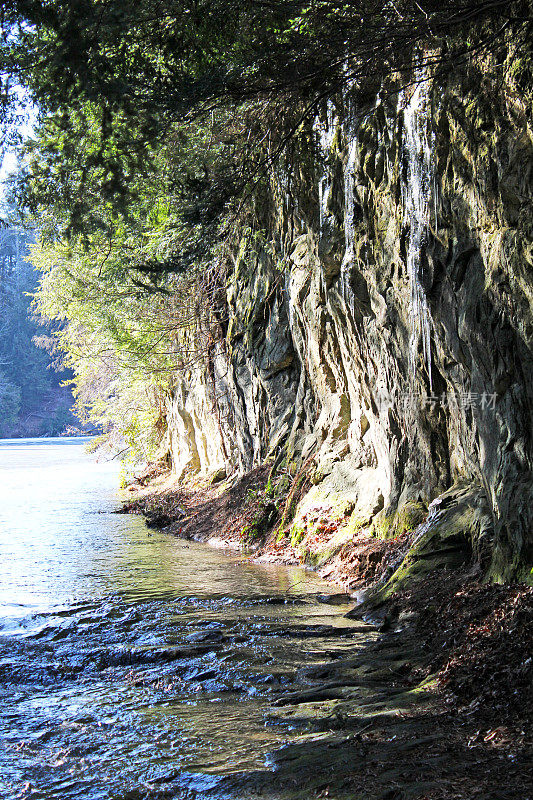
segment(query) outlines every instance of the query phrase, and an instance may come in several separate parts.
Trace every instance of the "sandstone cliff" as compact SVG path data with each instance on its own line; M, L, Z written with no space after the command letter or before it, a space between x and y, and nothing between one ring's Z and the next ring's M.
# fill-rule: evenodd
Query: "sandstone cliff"
M192 369L176 388L169 410L171 454L179 476L192 472L245 471L266 461L293 477L304 467L312 486L298 505L289 534L304 547L307 533L326 517L340 521L332 547L338 547L363 527L382 537L412 529L411 549L388 585L397 586L406 575L476 557L491 578L531 580L533 557L533 182L533 124L529 64L515 58L512 44L489 64L459 66L451 73L416 74L408 87L391 81L364 104L347 90L323 108L311 127L301 131L273 178L262 232L245 232L227 286L227 323L205 366Z

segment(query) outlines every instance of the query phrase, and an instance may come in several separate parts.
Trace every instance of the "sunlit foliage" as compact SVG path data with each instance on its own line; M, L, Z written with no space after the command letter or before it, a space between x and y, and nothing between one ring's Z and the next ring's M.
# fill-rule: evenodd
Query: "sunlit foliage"
M36 303L41 314L61 325L56 339L74 373L78 407L142 457L151 457L164 439L166 401L178 376L209 349L214 336L223 333L225 274L244 227L260 227L269 213L266 186L275 160L307 129L323 103L347 88L363 107L392 73L408 84L421 66L444 70L480 52L500 46L510 25L524 37L531 27L531 0L365 0L349 3L332 0L141 0L8 0L1 6L0 75L5 76L0 107L6 125L15 107L8 83L23 86L40 112L34 135L25 146L13 196L41 231L32 259L44 274Z

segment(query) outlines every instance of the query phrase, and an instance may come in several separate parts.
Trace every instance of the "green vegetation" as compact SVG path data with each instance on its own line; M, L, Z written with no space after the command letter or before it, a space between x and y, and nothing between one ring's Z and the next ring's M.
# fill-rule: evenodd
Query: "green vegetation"
M13 185L13 194L40 232L31 259L43 274L37 300L37 310L57 327L56 344L75 377L75 394L80 414L99 424L136 457L151 458L159 452L165 436L167 398L194 362L208 360L214 343L226 334L225 283L245 230L253 236L268 226L274 209L270 183L272 166L303 142L309 150L311 124L319 109L345 85L364 104L392 71L411 81L414 69L429 62L445 68L465 55L492 47L525 4L475 0L427 2L370 0L357 4L325 0L253 2L178 0L108 1L9 0L2 5L0 57L0 115L4 124L4 147L14 138L23 93L40 112L34 134L23 146L22 168ZM6 411L17 406L16 383L8 372L2 377ZM469 41L453 35L469 25ZM26 389L21 387L21 404L27 402ZM284 525L293 510L286 509Z
M130 203L127 218L116 214L104 197L95 200L91 208L92 224L63 238L61 227L68 217L57 204L41 209L41 237L32 250L32 262L43 273L35 304L41 315L61 324L55 336L59 350L66 354L63 363L74 371L76 400L80 415L102 426L117 447L127 449L134 459L154 459L166 433L166 404L176 380L209 351L220 314L220 270L217 260L224 257L217 235L217 221L198 207L202 202L202 175L215 175L225 162L225 145L206 141L214 132L198 127L193 138L182 137L178 130L157 155L157 172L149 183L138 177L135 202Z
M407 502L392 516L387 516L383 510L377 513L373 519L371 529L374 536L383 539L388 539L403 535L414 530L427 517L427 510L423 504L415 502Z
M0 426L0 436L9 435L21 418L40 408L46 396L59 381L59 377L48 369L49 359L45 352L36 345L35 340L46 334L30 311L31 298L27 295L36 289L37 277L31 266L25 259L28 254L28 237L16 226L0 230Z
M529 2L506 3L501 0L428 0L423 4L410 0L366 0L357 4L328 0L299 0L238 3L233 0L142 0L56 2L7 0L3 5L0 57L0 109L6 122L17 106L16 82L24 86L42 114L38 134L31 148L32 159L19 191L26 205L35 212L53 208L59 230L69 236L108 229L109 219L101 213L103 203L126 220L144 188L160 177L160 149L183 138L190 144L203 127L209 142L225 141L231 150L231 164L216 174L197 175L192 191L203 199L196 210L210 217L223 214L228 199L242 196L284 149L289 139L313 116L324 101L346 84L364 101L374 94L383 77L395 72L411 76L413 69L427 63L450 66L469 53L495 48L509 21L523 18L526 28ZM181 152L174 162L181 178L184 163ZM469 30L469 41L454 35Z

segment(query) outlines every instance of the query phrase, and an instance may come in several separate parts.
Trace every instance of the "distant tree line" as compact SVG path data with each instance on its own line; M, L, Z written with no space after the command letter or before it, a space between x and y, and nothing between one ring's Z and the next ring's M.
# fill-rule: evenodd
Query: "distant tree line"
M38 275L28 260L32 235L18 227L0 228L0 436L8 434L27 416L41 409L44 401L67 375L60 375L50 369L50 356L44 348L38 346L38 341L49 337L49 332L42 327L31 308L32 300L31 294L37 289Z

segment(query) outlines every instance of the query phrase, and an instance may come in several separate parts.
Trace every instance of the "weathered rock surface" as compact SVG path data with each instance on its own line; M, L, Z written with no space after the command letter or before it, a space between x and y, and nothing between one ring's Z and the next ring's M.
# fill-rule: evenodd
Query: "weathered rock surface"
M494 579L530 579L533 560L533 124L528 69L509 52L495 65L461 68L452 78L435 75L421 89L390 87L365 108L352 108L348 93L326 108L317 124L330 131L321 144L310 130L273 191L271 220L263 238L244 237L227 290L228 323L225 335L212 351L208 368L193 370L177 389L170 410L171 451L177 472L249 470L271 455L294 473L306 462L312 463L312 489L299 505L295 525L317 506L345 521L347 534L370 524L379 536L418 525L432 500L453 504L453 548L442 529L417 532L418 548L435 541L449 563L451 550L475 553Z

